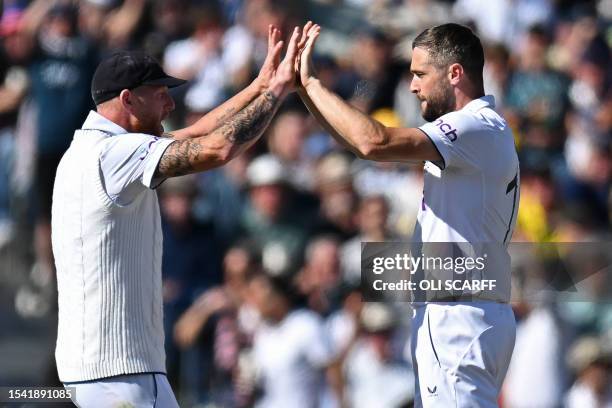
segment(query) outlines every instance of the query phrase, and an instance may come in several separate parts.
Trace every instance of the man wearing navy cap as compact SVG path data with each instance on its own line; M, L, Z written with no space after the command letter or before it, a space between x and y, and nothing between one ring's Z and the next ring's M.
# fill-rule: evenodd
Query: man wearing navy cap
M97 111L91 111L82 128L76 131L70 147L59 164L54 187L52 213L52 240L58 279L59 322L56 355L59 378L68 387L74 387L73 401L80 407L132 406L139 407L178 407L166 377L162 316L161 271L162 236L159 209L155 188L166 178L219 167L250 147L266 129L284 97L292 90L299 28L295 29L289 43L285 59L279 63L282 44L279 31L270 25L268 36L268 55L257 79L247 88L191 126L166 134L161 123L176 106L167 90L186 82L167 75L153 58L138 52L119 52L104 60L97 68L92 83L92 95Z

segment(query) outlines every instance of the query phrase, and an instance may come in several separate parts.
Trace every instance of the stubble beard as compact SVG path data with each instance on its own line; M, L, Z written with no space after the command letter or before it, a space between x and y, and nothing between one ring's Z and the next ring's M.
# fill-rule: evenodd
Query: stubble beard
M430 96L425 98L426 106L422 112L422 116L426 121L431 122L447 113L454 111L456 103L456 99L452 87L447 82L442 82L439 87L435 88Z

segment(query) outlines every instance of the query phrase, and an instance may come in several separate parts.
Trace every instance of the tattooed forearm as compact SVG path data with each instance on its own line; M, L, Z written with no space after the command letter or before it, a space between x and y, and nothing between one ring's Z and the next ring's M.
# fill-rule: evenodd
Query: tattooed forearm
M166 150L159 161L155 176L158 177L171 177L183 175L195 172L193 164L198 162L199 153L203 149L198 140L194 139L184 139L182 140L177 140L171 143Z
M214 128L215 130L219 128L221 126L236 113L236 109L232 107L230 107L217 118L215 122Z
M253 142L256 138L260 136L269 124L280 103L279 99L272 92L265 92L249 104L246 108L230 117L222 126L207 135L194 138L189 138L176 140L169 145L159 161L155 175L157 177L173 177L192 173L224 164L229 159L249 147L249 142ZM231 109L225 114L230 115Z
M268 125L278 106L279 100L272 92L268 91L261 95L245 108L234 116L219 129L227 140L231 143L239 145L246 143L260 136Z

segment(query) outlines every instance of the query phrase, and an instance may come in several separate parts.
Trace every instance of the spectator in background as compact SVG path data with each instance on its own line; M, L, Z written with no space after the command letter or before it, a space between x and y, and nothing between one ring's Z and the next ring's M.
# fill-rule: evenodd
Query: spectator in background
M577 341L572 348L568 356L568 363L572 368L576 374L576 380L567 394L564 405L568 408L594 408L598 407L607 408L612 407L612 347L608 344L607 346L601 339L592 337L586 337Z
M164 64L170 75L175 75L188 79L194 79L185 97L186 104L198 104L200 100L210 100L220 97L224 99L245 85L249 80L251 58L253 46L253 36L243 26L239 25L228 27L221 10L214 2L206 6L201 6L194 10L195 15L194 20L195 28L191 36L186 39L177 40L169 44L164 53Z
M191 385L193 389L187 390L187 395L200 394L206 395L204 401L200 397L198 402L210 402L226 406L239 406L241 394L235 386L241 349L250 343L258 320L252 316L254 311L245 301L248 296L248 283L251 276L259 271L260 266L257 258L249 246L238 243L228 250L223 261L224 277L223 284L210 289L197 298L179 319L173 330L174 340L179 347L189 354L189 348L211 345L207 350L202 350L205 356L200 355L200 361L190 365L190 369L182 370L183 384Z
M278 275L286 274L295 271L299 264L308 233L308 215L296 210L292 197L292 190L287 182L287 173L281 162L274 155L267 154L255 158L249 165L247 169L249 204L242 217L242 229L247 237L256 242L262 252L262 262L265 269L271 273Z
M103 54L115 49L129 48L135 45L134 42L135 33L144 16L147 0L125 0L121 1L115 0L80 0L79 5L79 27L82 34L92 42L96 43Z
M375 195L366 197L360 201L356 216L359 229L359 234L345 242L342 246L341 251L342 276L344 281L354 285L359 283L361 279L361 254L362 242L382 242L395 239L387 230L387 223L389 212L389 206L387 201L383 195Z
M568 379L563 360L567 347L566 341L562 340L568 335L556 306L541 299L537 301L521 298L521 294L515 291L513 297L521 299L513 304L513 309L517 318L517 334L514 352L511 360L502 391L503 406L509 408L540 407L558 407L562 401L563 393ZM533 285L527 288L533 291Z
M265 322L255 332L253 348L254 361L259 373L259 383L261 387L261 396L254 405L261 408L278 407L310 408L318 405L324 389L326 371L332 362L332 353L322 319L315 313L307 309L300 308L301 302L294 287L285 279L261 274L253 278L249 286L253 301Z
M511 74L510 55L509 50L503 44L499 43L485 48L485 63L483 72L484 88L495 97L497 109L503 109L504 105L504 98L506 94L509 79Z
M410 407L414 398L414 374L410 365L395 352L392 341L397 327L397 320L392 307L383 303L366 303L361 311L359 320L361 331L357 340L348 352L343 365L343 370L346 377L347 397L348 406L356 408L376 407L383 408Z
M547 160L554 159L562 147L565 136L565 132L563 120L567 107L567 99L568 81L563 75L549 68L547 61L547 49L550 44L548 35L542 26L532 26L523 39L523 44L520 50L518 68L511 76L505 101L506 115L511 126L518 130L521 134L522 156L526 154L525 150L531 149L544 151L547 155Z
M188 36L193 27L190 17L192 9L190 0L152 0L152 27L144 34L143 45L144 51L161 61L167 46L172 42Z
M54 272L54 263L51 248L51 198L57 165L72 140L74 130L79 128L93 105L91 100L90 89L91 80L97 61L95 45L89 42L79 31L77 23L78 11L73 5L35 2L35 6L40 8L40 27L32 18L27 22L26 31L36 40L29 66L30 88L30 97L33 101L36 138L35 173L34 180L36 219L34 242L36 261L34 273L44 277L51 283Z
M536 24L545 25L552 17L552 2L548 0L493 0L484 2L476 0L457 0L453 6L453 15L461 20L474 22L484 41L495 43L503 43L511 49L519 48L520 44L517 40L532 26Z
M15 149L16 128L18 111L28 88L28 79L26 71L22 65L26 62L24 53L28 47L28 39L19 33L18 28L23 16L23 10L15 6L5 10L0 21L0 248L4 247L13 237L15 228L15 221L11 210L12 188L12 180Z
M372 112L380 108L388 108L393 106L393 93L400 79L404 66L392 60L392 43L390 38L382 31L373 27L369 27L359 32L353 45L351 56L351 68L339 76L336 86L338 94L349 100L355 106L363 112Z
M162 216L162 226L164 235L163 246L162 275L164 311L164 332L170 333L181 315L199 294L220 282L221 278L220 256L222 249L219 244L212 223L201 224L193 217L193 204L196 192L195 175L190 175L166 180L160 189L160 208ZM165 341L168 372L170 380L176 380L180 367L178 349L173 341Z
M315 227L316 234L332 234L337 236L342 240L346 240L357 233L353 214L357 204L357 195L353 186L353 179L350 160L345 153L332 151L319 159L315 169L315 190L320 200L318 223Z
M282 162L287 174L287 180L296 190L304 192L312 191L314 186L313 163L308 160L304 153L304 144L308 134L308 130L307 114L301 110L288 110L278 114L270 128L268 140L269 151L277 157Z
M338 306L338 292L341 283L340 262L339 252L340 250L340 243L334 236L326 235L314 237L308 244L305 251L304 264L302 268L298 273L296 277L297 286L301 294L305 296L307 307L325 317Z
M517 217L517 226L515 240L521 241L523 240L531 242L545 242L550 240L554 229L555 216L555 212L558 202L558 193L553 181L550 170L544 165L538 167L530 168L524 164L521 170L521 200L519 206L519 211Z

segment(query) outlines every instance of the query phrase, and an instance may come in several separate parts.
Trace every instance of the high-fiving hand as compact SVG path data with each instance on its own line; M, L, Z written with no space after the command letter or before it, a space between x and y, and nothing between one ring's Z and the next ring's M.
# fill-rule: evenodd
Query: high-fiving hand
M309 21L305 25L300 39L298 45L298 55L295 66L296 83L298 83L298 87L307 88L309 82L315 79L316 74L313 66L312 56L315 43L320 33L321 28L320 26Z
M279 41L273 46L268 45L269 54L271 61L271 67L266 69L271 71L271 76L269 84L269 89L281 97L295 90L295 67L298 51L298 43L300 36L300 27L295 27L289 41L286 54L284 59L278 63L280 56L280 50L284 41ZM274 41L277 40L273 32L269 37Z

